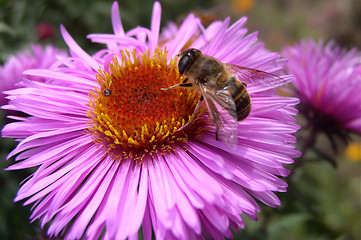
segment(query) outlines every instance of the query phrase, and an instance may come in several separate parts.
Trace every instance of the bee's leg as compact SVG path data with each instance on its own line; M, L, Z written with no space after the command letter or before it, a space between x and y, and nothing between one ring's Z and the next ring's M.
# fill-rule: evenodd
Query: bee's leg
M182 83L185 84L183 83L187 83L188 79L189 78L185 78Z
M190 87L194 86L190 83L182 83L178 85L181 87Z
M220 128L216 127L216 140L219 141L218 135L219 129Z
M190 125L194 120L196 115L199 110L200 106L200 104L203 100L203 95L202 95L197 104L193 112L192 117L192 118L189 123Z
M161 88L161 90L168 90L178 87L190 87L194 86L190 83L187 83L188 79L187 77L182 83L174 85L168 88Z

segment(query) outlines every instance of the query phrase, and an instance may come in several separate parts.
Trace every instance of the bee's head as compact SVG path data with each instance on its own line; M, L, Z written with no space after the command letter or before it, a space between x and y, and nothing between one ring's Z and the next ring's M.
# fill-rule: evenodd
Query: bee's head
M183 74L186 70L190 68L192 64L196 61L196 59L202 55L201 51L200 51L197 49L189 49L184 51L178 55L180 58L178 64L178 69L181 74Z

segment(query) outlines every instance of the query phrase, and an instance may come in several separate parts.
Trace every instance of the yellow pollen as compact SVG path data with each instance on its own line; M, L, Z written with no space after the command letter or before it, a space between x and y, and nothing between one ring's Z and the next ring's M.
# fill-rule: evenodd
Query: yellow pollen
M95 142L102 143L105 148L119 157L127 157L142 158L146 152L170 150L172 143L187 141L188 137L197 137L203 130L198 126L203 121L197 121L187 124L191 119L198 118L204 110L200 111L196 116L192 116L195 107L199 100L200 96L193 88L176 88L166 91L160 90L184 81L176 66L176 57L168 63L167 58L167 52L157 49L151 58L149 52L138 55L135 50L131 52L123 51L119 57L115 57L109 67L109 71L100 70L96 77L100 87L91 91L90 96L88 116L91 120L90 132L93 136Z

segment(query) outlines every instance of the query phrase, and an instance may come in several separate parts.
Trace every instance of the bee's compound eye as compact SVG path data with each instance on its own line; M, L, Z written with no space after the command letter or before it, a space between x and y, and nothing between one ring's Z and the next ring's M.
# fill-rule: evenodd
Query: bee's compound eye
M189 61L190 57L188 55L184 55L179 61L178 65L178 69L181 74L183 74Z
M192 49L188 51L188 55L190 56L195 55L201 53L198 49Z
M105 89L104 92L105 97L106 96L110 96L111 95L111 91L109 89Z

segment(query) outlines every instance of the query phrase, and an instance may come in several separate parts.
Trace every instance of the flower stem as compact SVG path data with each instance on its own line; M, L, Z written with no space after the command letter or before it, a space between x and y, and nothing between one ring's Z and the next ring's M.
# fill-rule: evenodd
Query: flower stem
M316 140L318 133L317 129L313 128L312 128L309 135L306 139L300 150L302 152L302 156L296 159L295 158L295 162L292 166L290 175L288 176L288 180L291 181L291 179L294 173L302 164L305 160L306 153L311 149L312 149L316 141Z

